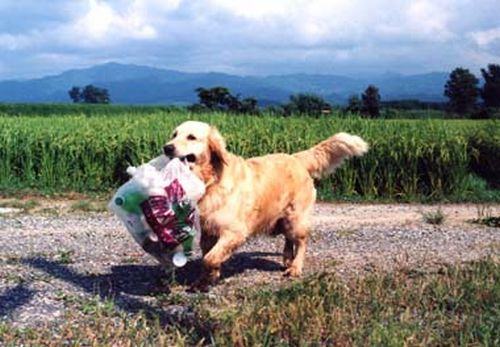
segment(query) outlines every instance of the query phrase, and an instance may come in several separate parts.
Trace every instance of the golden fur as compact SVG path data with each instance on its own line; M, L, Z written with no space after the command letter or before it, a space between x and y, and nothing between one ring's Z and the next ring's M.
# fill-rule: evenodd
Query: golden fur
M175 129L173 139L167 144L176 149L169 156L184 157L191 154L194 160L189 167L206 183L206 193L199 202L200 217L202 225L201 245L203 256L204 274L200 283L211 283L220 276L220 267L247 238L256 234L263 233L276 235L283 234L285 238L284 256L285 275L300 276L303 267L310 222L310 216L316 197L313 178L331 172L342 163L344 158L363 155L369 147L361 138L344 133L339 133L309 149L295 154L273 154L252 158L246 160L227 151L223 138L215 128L201 122L187 121Z

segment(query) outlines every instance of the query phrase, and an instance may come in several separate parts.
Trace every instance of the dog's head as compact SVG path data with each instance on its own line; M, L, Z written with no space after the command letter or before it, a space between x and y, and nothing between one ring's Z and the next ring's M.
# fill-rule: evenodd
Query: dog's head
M163 148L165 155L170 158L176 157L187 161L190 168L206 180L209 173L220 176L224 166L227 162L227 153L224 140L217 129L205 123L196 121L186 121L178 126L173 132L170 139Z

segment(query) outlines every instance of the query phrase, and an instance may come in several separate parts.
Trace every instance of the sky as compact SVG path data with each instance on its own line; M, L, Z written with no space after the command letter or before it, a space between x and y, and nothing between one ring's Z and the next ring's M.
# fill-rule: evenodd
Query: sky
M314 73L346 75L396 73L412 74L436 71L449 71L458 66L466 67L476 73L489 63L500 63L500 0L370 0L86 0L0 0L0 79L20 79L38 77L107 62L131 63L194 72L216 71L242 75L262 75L300 73Z

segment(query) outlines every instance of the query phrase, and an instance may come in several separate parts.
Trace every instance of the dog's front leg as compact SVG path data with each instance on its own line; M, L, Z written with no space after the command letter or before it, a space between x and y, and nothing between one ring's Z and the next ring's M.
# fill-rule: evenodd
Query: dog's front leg
M203 263L206 274L211 281L215 281L219 278L220 274L220 268L223 262L224 262L232 255L235 250L245 242L244 234L240 231L234 232L227 231L227 232L222 233L219 239L213 248L204 256Z
M200 239L200 247L202 251L202 256L204 257L214 246L217 243L218 237L209 233L202 231Z
M216 243L206 255L204 255L203 262L203 273L201 278L195 285L195 289L202 290L206 290L208 286L215 283L220 278L220 271L222 263L226 261L232 255L235 250L245 242L245 233L241 231L231 231L227 230L227 231L222 232Z

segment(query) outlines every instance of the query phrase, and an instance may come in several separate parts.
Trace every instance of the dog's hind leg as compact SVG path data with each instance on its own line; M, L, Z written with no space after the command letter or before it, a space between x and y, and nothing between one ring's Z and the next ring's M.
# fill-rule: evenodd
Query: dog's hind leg
M283 253L283 258L284 266L288 269L292 264L294 257L294 244L293 240L289 239L285 236L285 243Z
M290 264L285 271L284 275L293 277L297 277L301 276L304 263L307 244L307 232L304 232L304 235L296 236L293 241L293 245L295 248L295 254L292 261L288 264Z
M280 235L285 235L285 243L283 251L283 263L286 268L290 267L294 258L294 244L293 239L287 237L286 231L290 229L288 219L284 218L280 218L276 223L271 232L271 235L275 236Z
M287 215L283 224L285 228L284 232L286 241L285 242L284 256L286 269L285 271L285 275L295 277L301 276L305 257L309 232L309 225L310 215L313 205L313 201L307 206L300 206L303 208L297 208L297 206L291 206L288 211Z

